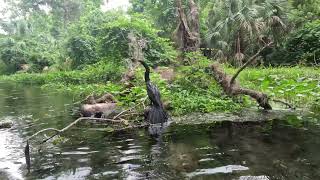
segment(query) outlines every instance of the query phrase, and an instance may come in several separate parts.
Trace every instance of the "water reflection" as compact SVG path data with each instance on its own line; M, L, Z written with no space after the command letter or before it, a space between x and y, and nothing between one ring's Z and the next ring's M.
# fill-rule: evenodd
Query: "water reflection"
M22 168L23 168L22 164L24 164L25 160L24 160L22 151L20 150L24 148L21 146L23 141L17 132L17 130L0 130L0 180L1 178L1 171L6 173L9 174L10 178L15 179L19 179L17 180L23 179L23 175L22 177L23 172ZM12 117L7 117L3 119L8 119L12 120Z
M31 174L26 176L23 153L23 141L26 137L43 128L50 127L61 128L74 120L71 115L72 105L72 95L49 92L45 92L35 87L21 87L14 85L0 84L0 120L8 119L14 121L14 128L0 131L0 179L136 179L254 179L320 179L320 154L319 149L320 129L317 117L313 122L305 121L298 116L288 117L286 121L278 120L267 122L235 123L227 122L210 125L200 125L196 126L184 125L171 125L167 132L157 139L150 137L147 131L143 130L111 135L103 132L98 132L79 126L67 132L63 141L57 145L50 143L40 147L36 143L32 143L32 165Z

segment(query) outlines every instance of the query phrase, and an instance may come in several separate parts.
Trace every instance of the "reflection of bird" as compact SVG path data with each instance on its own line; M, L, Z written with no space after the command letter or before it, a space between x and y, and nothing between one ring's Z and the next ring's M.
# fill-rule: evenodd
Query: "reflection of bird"
M151 124L162 123L166 122L168 118L168 116L164 109L163 105L161 101L161 96L159 91L157 87L150 82L150 78L149 76L150 72L150 68L148 66L144 61L140 61L141 63L144 67L146 71L145 72L145 80L147 91L148 96L151 102L151 107L148 111L146 115L146 118Z

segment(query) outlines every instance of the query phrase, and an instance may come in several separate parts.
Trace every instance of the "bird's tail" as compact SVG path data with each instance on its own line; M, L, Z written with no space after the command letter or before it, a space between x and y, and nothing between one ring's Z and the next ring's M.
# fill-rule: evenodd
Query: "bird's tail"
M143 61L139 60L139 61L144 67L146 71L145 72L145 82L149 82L150 80L150 75L149 77L150 71L150 69L148 65Z

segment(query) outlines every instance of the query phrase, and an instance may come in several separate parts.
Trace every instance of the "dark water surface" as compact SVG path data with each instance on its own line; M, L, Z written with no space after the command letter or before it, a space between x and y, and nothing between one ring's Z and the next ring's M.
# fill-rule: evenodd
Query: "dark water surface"
M319 117L308 117L293 116L280 120L259 123L255 122L247 123L218 123L214 125L182 126L174 125L167 131L159 141L150 138L147 132L143 130L111 135L105 132L99 132L78 126L66 134L59 144L47 143L40 148L36 140L31 143L32 168L30 174L27 174L23 151L24 139L37 131L47 127L62 128L74 120L72 116L73 102L72 96L55 92L43 91L36 87L25 87L0 83L0 121L14 121L14 127L10 129L0 129L0 179L45 179L49 180L60 179L74 180L89 179L220 179L249 179L253 176L258 176L262 179L316 180L320 178L320 132Z

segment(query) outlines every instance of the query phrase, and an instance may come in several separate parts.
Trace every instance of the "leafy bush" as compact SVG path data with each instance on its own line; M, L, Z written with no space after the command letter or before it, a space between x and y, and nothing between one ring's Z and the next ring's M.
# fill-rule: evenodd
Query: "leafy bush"
M286 44L286 50L287 50L289 54L288 61L300 61L304 63L309 65L314 64L318 64L319 66L320 60L320 20L317 20L310 23L308 23L302 28L290 36Z
M12 48L4 48L6 49L2 49L0 57L2 61L6 64L9 69L9 71L11 71L15 72L21 69L20 65L26 63L25 57L26 55L24 51L20 49Z
M56 51L56 47L51 46L53 42L48 42L46 38L40 35L33 37L23 37L15 38L5 37L0 39L0 58L6 65L6 71L10 73L14 73L20 70L27 70L30 72L41 72L45 66L49 66L54 64L57 58L59 53ZM29 69L22 69L22 64L28 64Z
M145 55L145 59L152 64L167 64L175 59L176 53L169 40L164 38L158 37L159 30L155 29L152 24L152 23L142 17L143 16L134 15L130 17L123 15L113 21L104 24L100 31L99 35L100 51L103 56L109 56L125 58L129 58L129 44L128 35L130 32L134 33L137 38L146 40L148 46L144 49Z
M96 48L96 44L95 39L89 36L74 36L76 37L72 37L68 40L67 47L67 52L70 57L72 60L71 67L73 68L77 68L89 64L94 64L97 60Z
M7 76L2 77L3 80L7 80L27 84L35 84L42 85L46 84L55 83L67 85L77 85L81 84L85 86L92 83L106 83L109 81L120 81L122 72L122 67L118 65L111 63L106 63L102 61L95 64L88 66L83 70L78 70L62 72L51 72L43 74L38 73L22 74L18 74Z

